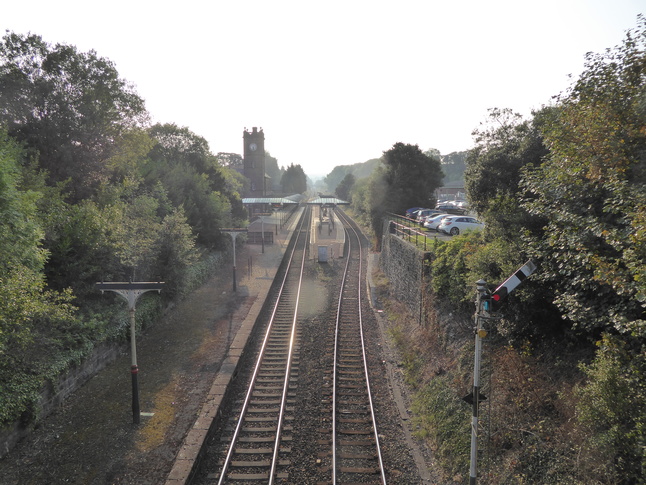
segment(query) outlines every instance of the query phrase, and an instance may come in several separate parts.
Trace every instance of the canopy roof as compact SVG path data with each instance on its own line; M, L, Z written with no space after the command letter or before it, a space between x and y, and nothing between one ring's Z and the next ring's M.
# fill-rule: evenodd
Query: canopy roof
M298 203L288 198L282 197L268 197L270 198L264 197L266 198L243 198L242 201L243 204L295 204Z
M308 204L323 205L348 205L349 202L336 198L330 197L321 197L308 201Z

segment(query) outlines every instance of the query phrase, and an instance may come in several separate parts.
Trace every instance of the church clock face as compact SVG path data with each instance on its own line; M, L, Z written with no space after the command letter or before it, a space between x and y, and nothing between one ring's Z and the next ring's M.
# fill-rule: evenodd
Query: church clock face
M251 143L249 146L250 150L252 151L256 151L257 147L257 144L255 143Z

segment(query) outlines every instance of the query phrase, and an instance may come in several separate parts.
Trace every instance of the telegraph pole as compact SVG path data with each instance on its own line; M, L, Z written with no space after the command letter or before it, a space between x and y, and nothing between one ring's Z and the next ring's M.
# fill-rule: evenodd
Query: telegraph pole
M130 318L131 348L131 368L132 390L132 401L133 423L140 424L140 414L137 359L136 350L136 333L135 316L136 302L143 293L150 291L156 291L159 293L165 283L161 282L115 282L105 283L96 283L97 287L102 293L105 291L112 291L123 297L128 303Z

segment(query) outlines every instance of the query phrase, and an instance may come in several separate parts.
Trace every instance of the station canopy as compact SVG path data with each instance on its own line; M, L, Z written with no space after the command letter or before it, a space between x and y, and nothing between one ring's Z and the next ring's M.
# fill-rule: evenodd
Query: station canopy
M263 198L243 198L242 201L243 204L296 204L297 202L289 198L283 197L267 197Z
M349 202L336 198L330 197L321 197L308 201L308 204L313 205L348 205Z

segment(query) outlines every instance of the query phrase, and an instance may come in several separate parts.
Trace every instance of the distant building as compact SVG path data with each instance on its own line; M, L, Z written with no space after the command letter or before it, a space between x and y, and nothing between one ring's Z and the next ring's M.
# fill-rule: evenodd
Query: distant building
M466 194L463 181L456 181L454 182L450 182L440 188L436 189L435 194L437 200L465 200Z

